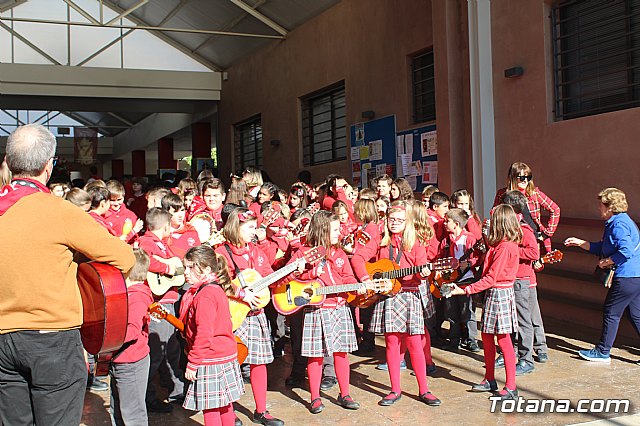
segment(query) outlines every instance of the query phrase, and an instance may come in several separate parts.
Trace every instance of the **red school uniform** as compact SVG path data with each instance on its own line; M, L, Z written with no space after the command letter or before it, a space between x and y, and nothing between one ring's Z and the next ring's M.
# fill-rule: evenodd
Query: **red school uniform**
M127 208L126 206L122 205L119 211L115 211L111 209L108 211L105 217L105 221L111 226L114 231L116 236L120 237L123 233L125 225L131 229L127 235L126 241L128 242L132 240L136 235L132 228L138 219L135 213Z
M400 268L405 268L424 265L428 262L427 255L427 248L418 241L415 242L411 250L407 251L402 248L402 238L400 234L392 234L390 246L379 247L377 259L390 259L399 264ZM423 279L419 273L400 278L403 289L410 289L415 291Z
M148 327L150 319L147 311L148 307L153 301L153 295L149 287L145 282L132 285L127 288L128 300L128 307L127 326L124 346L125 344L126 348L112 361L115 363L131 363L139 361L149 354L148 338L149 332Z
M450 233L447 238L441 242L441 247L440 252L443 253L443 257L452 257L459 259L469 253L466 257L472 267L477 265L479 260L477 254L472 249L476 242L475 237L469 232L463 229L461 233L456 237ZM470 269L464 276L460 278L460 281L473 277L473 273ZM444 249L448 246L448 252Z
M109 224L104 217L103 217L99 215L93 211L90 211L89 214L92 218L107 230L108 230L111 235L116 236L116 232Z
M156 273L165 274L169 273L170 267L162 262L157 260L152 256L156 255L164 259L168 259L176 256L166 243L159 239L156 235L151 232L146 232L139 240L139 247L147 252L150 258L149 272ZM163 295L159 302L162 304L175 303L178 299L179 295L176 289L172 288Z
M530 287L536 286L537 282L535 272L532 265L533 261L540 259L540 248L535 236L534 230L527 224L521 220L520 224L523 232L523 241L518 245L519 251L519 263L516 278L521 279L528 279L530 282Z
M472 214L467 222L465 229L469 232L475 237L476 241L480 240L483 236L482 231L482 226L474 216Z
M364 244L356 239L354 245L354 252L351 258L351 265L354 273L360 282L367 281L371 279L367 271L365 266L367 262L375 261L378 253L381 237L378 224L374 222L370 222L364 227L363 232L367 234L370 238L368 242Z
M447 237L447 232L445 224L445 219L440 217L431 209L427 209L428 216L430 220L430 224L434 231L435 237L439 243Z
M495 246L489 248L486 254L483 270L482 278L474 283L467 286L464 290L467 295L477 293L492 287L497 288L508 288L513 287L519 263L519 249L517 243L502 240Z
M321 281L323 285L328 286L347 284L352 284L357 282L352 269L348 258L345 252L339 248L332 247L329 252L329 256L317 262L312 265L307 263L303 272L298 275L295 271L280 282L283 283L293 280L317 280ZM334 308L346 305L346 293L339 293L337 294L328 294L322 306L325 308ZM289 264L300 258L308 251L307 246L294 254L289 262Z
M353 202L347 198L343 188L338 188L336 192L335 196L325 195L322 201L321 205L323 210L331 211L334 203L338 200L345 202L349 216L350 220L354 221L355 219L353 215Z
M237 356L237 346L232 330L231 316L227 296L219 285L214 283L200 287L187 311L184 331L188 364L187 369L196 370L199 365L223 364L233 361Z
M232 280L236 278L236 268L241 271L248 269L254 269L263 277L265 277L273 272L269 258L260 247L252 243L247 244L243 247L237 247L228 243L226 243L215 249L216 253L223 255L228 265L229 275ZM228 250L232 251L230 255Z
M181 259L183 259L187 251L191 248L201 244L197 231L189 224L185 224L180 229L172 231L166 243L174 254Z

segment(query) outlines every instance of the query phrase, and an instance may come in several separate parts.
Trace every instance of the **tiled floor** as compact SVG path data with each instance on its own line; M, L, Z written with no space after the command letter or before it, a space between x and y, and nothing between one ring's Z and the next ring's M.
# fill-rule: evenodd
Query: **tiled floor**
M536 370L531 374L517 378L517 383L521 396L528 400L525 405L530 407L534 398L571 400L574 410L579 399L630 399L630 406L627 413L551 413L539 414L491 413L488 395L468 392L470 385L481 380L484 372L482 353L474 354L464 351L457 354L434 348L433 355L439 371L429 381L430 390L444 402L440 407L429 407L417 400L417 383L409 370L402 372L404 398L392 407L379 407L376 402L389 392L389 379L386 372L376 370L377 359L352 356L351 395L363 405L359 411L347 411L336 405L337 387L323 394L326 410L318 415L311 415L306 408L310 393L305 389L289 389L284 386L284 380L289 373L290 359L289 354L269 365L269 381L268 408L272 414L284 420L287 425L409 425L436 422L441 424L506 425L558 425L607 420L596 424L640 425L640 366L635 363L640 357L639 345L615 347L611 364L590 363L577 358L575 350L590 347L600 331L569 328L560 323L546 320L550 361L544 365L536 364ZM109 425L108 409L108 391L101 394L86 393L83 425ZM202 414L190 412L176 406L172 414L149 414L149 425L192 425L203 424ZM251 424L250 417L254 407L250 386L246 386L246 393L236 406L238 415L246 425ZM384 354L382 337L378 337L377 357L382 358ZM498 370L499 385L504 385L504 370Z

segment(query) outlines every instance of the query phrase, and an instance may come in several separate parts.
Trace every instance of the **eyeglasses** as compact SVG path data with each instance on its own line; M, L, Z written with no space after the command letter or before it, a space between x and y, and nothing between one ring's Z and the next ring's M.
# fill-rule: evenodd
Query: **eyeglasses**
M55 166L57 165L58 161L58 157L57 156L55 156L53 157L52 158L53 161L52 166L56 167Z
M388 220L389 223L393 223L400 224L404 223L407 220L405 219L399 218L395 218L389 217Z
M532 175L519 175L521 176L517 176L517 178L520 182L531 181L532 179Z

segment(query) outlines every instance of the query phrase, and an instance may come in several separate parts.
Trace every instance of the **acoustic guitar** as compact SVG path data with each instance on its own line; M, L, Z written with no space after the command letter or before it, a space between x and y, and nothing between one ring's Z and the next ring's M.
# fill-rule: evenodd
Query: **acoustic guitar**
M168 322L182 333L184 333L184 324L180 320L180 319L169 313L167 309L157 302L155 302L148 306L148 311L151 317L157 320L165 320ZM248 350L246 346L236 335L235 338L237 345L238 361L241 365L246 358L248 353Z
M89 354L97 355L95 375L108 375L109 363L113 356L123 345L126 334L128 315L128 302L126 282L120 270L110 265L92 261L78 265L77 279L83 307L83 323L80 329L81 337L84 348Z
M157 296L162 296L170 289L173 287L179 287L183 286L185 282L183 262L178 257L174 257L167 259L162 259L156 256L155 259L165 264L173 265L176 271L175 275L168 275L152 272L148 272L147 279L148 284L153 294Z
M318 260L324 256L326 252L325 247L316 247L305 252L303 257L281 268L264 278L255 269L245 269L231 282L235 287L250 290L257 295L259 302L253 309L263 309L269 302L271 297L269 286L285 277L295 271L302 262L312 263ZM248 314L252 309L246 302L233 298L229 298L230 309L232 321L233 330L236 330L243 322Z
M347 302L353 300L356 296L351 293L365 287L368 291L377 292L382 292L389 291L389 281L385 280L376 280L368 282L329 286L325 286L321 281L317 280L301 281L295 280L284 285L278 286L273 292L272 300L275 308L280 313L284 315L289 315L296 312L305 306L318 306L323 304L327 295L341 293L348 293Z
M560 262L563 258L563 253L559 250L555 249L548 253L543 256L538 260L533 262L533 267L535 272L539 272L543 270L545 264L550 264Z
M357 295L350 304L355 307L364 308L371 306L383 296L396 295L401 289L401 283L398 278L419 273L425 266L432 270L445 270L458 268L458 261L454 258L445 258L437 260L433 262L411 267L402 268L394 262L388 259L383 258L375 262L368 262L364 265L370 277L374 280L389 280L393 283L389 291L383 292L375 292L367 290L367 293L363 295Z

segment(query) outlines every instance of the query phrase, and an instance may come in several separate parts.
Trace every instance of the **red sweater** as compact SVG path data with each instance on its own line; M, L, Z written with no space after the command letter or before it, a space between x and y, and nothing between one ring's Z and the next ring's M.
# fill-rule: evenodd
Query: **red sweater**
M116 236L116 232L114 230L105 219L105 218L99 215L93 211L90 211L89 214L93 219L108 231L111 235Z
M316 262L314 265L306 264L306 269L299 275L295 272L291 274L286 278L281 281L286 282L293 280L319 280L323 285L327 286L356 283L357 282L346 254L341 248L332 248L327 259L324 261ZM346 293L328 294L322 306L324 308L335 308L346 304ZM308 251L306 247L294 254L289 263L293 262L302 257L305 252Z
M187 313L184 333L186 341L186 349L189 369L194 370L200 365L223 364L231 361L237 357L237 345L232 330L231 316L227 296L218 284L208 284L197 293Z
M473 235L477 241L483 237L481 224L477 221L475 217L471 216L467 222L465 229Z
M353 214L353 202L347 198L343 188L338 188L334 196L326 195L325 196L322 201L322 209L325 210L331 211L334 203L338 200L345 202L347 206L347 210L349 214L350 221L355 221Z
M169 266L155 259L153 255L166 259L175 257L175 255L171 249L152 232L148 231L139 240L139 247L144 250L150 256L150 261L149 272L164 274L169 274ZM174 303L178 300L178 293L173 287L163 295L159 302L163 304Z
M115 231L115 235L119 237L123 234L123 230L126 223L130 223L131 229L127 235L126 241L129 242L134 238L136 234L132 229L138 218L135 213L127 208L126 206L122 205L119 211L115 211L110 209L105 217L107 224Z
M371 279L366 269L366 263L376 260L381 238L378 224L374 222L371 222L362 230L370 236L370 239L364 246L356 239L354 246L354 252L351 258L351 264L353 271L360 282L363 282Z
M172 231L168 239L167 244L172 252L182 260L187 251L191 248L201 244L198 233L192 226L188 224L177 230Z
M534 231L527 223L520 222L523 233L523 240L519 245L519 264L516 276L519 279L529 279L531 287L537 285L536 280L536 276L532 266L532 261L540 259L540 254L539 245L536 239Z
M416 240L416 242L410 251L405 251L402 247L401 240L401 236L397 234L392 234L391 241L393 261L396 262L398 250L402 251L399 264L400 268L404 268L424 265L428 262L427 257L427 248ZM418 272L416 274L407 276L400 279L403 289L415 290L421 283L423 279ZM379 247L377 259L389 259L389 246Z
M148 338L149 332L148 328L149 322L148 307L153 301L153 296L148 284L144 283L135 284L127 288L128 300L128 308L127 327L125 341L126 349L121 352L113 361L115 363L131 363L139 361L149 354Z
M476 252L471 250L477 241L471 233L463 229L461 233L458 237L455 237L450 233L447 238L441 242L441 247L440 251L443 257L452 257L459 259L469 252L471 253L466 258L472 267L477 265L480 262ZM468 271L460 280L473 277L471 271ZM445 254L447 243L449 246L449 251Z
M491 288L508 288L513 287L519 263L519 248L517 243L513 242L508 242L503 240L499 242L497 246L489 248L486 254L482 278L478 281L466 287L464 290L467 295L476 293Z
M447 237L447 232L445 224L445 219L440 217L431 209L427 209L428 216L431 222L430 223L433 228L435 234L435 238L440 242Z

